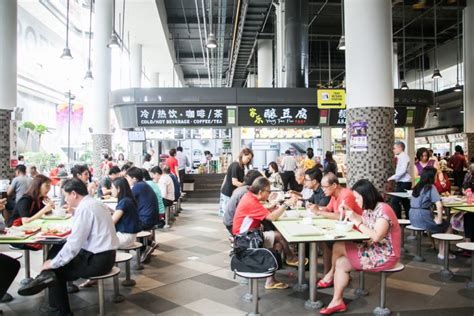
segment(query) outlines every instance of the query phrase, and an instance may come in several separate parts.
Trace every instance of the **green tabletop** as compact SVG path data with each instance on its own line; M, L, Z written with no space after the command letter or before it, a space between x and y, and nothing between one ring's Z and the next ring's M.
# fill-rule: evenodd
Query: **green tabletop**
M61 220L47 220L39 219L23 225L25 227L40 227L45 230L52 226L65 226L72 227L72 218ZM41 232L39 232L26 239L0 239L0 244L20 244L37 243L41 243L45 240L41 236ZM61 243L61 238L55 238L54 240ZM63 237L62 239L64 239L67 237Z
M278 230L288 242L308 242L331 241L342 241L365 240L369 239L369 237L353 229L348 232L342 232L336 231L334 227L336 220L326 219L313 219L313 223L312 225L317 230L321 231L323 234L307 235L300 235L309 230L306 226L312 226L303 224L299 221L274 221L273 223Z
M452 207L453 212L454 211L457 211L472 212L474 213L474 209L474 205L468 205L466 204L462 206L458 206Z

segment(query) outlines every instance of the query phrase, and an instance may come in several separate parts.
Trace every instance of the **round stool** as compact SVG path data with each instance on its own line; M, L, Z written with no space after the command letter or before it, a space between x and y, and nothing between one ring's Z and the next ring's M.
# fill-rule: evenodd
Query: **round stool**
M463 237L458 235L451 234L439 233L440 234L435 234L431 235L433 239L437 239L444 243L444 264L443 268L440 272L441 277L445 279L449 279L452 278L453 274L449 269L449 242L452 241L459 241L463 239Z
M471 253L471 281L467 283L466 284L466 288L470 290L474 290L474 242L463 242L455 244L457 247L467 251L470 251Z
M105 314L105 308L104 287L104 280L108 278L114 278L114 277L119 275L120 271L120 269L119 268L114 266L108 274L103 275L99 276L91 277L90 280L94 280L98 281L98 285L99 305L99 311L100 309L99 315L104 316Z
M141 258L140 253L141 253L140 249L143 245L142 243L138 242L134 242L134 243L127 247L121 248L119 250L123 251L127 253L128 253L132 250L134 250L136 253L137 266L136 269L138 270L142 270L143 268L143 266L140 261Z
M412 259L415 261L421 262L425 261L425 258L422 257L421 252L422 234L424 230L425 229L419 228L418 228L412 225L408 225L406 228L415 232L417 236L417 248L415 257Z
M120 283L124 286L132 286L136 285L136 281L132 279L131 280L130 266L130 262L132 258L133 258L131 254L127 253L116 252L116 264L120 263L125 262L125 276L126 274L125 280Z
M408 252L406 248L404 247L405 237L404 230L406 226L410 225L410 221L407 219L400 219L398 220L400 227L401 225L401 252L406 253Z
M252 316L262 315L258 313L258 299L259 301L258 292L258 279L266 278L271 276L274 275L274 272L268 273L256 273L242 272L234 271L235 274L243 278L248 279L250 280L252 292L250 293L252 296L253 306L253 310L251 313L247 313L247 315Z
M142 231L136 234L138 235L136 237L140 239L147 238L151 236L151 232L149 231Z
M373 312L374 315L379 316L383 316L390 315L391 311L386 306L385 308L386 290L386 277L387 273L392 273L399 272L403 270L405 266L401 263L397 263L395 267L392 268L387 270L381 271L381 277L380 298L380 306L376 307Z
M24 279L20 281L21 286L22 285L25 285L32 281L33 279L31 278L30 269L30 250L28 249L24 249L18 248L12 245L10 245L9 248L13 250L22 250L24 254L24 261L25 277Z
M126 272L128 270L128 273L126 273L126 280L131 281L130 278L130 269L129 262L133 257L131 254L122 252L116 252L116 255L115 264L118 268L118 264L124 262L129 265L127 270L127 266L126 268ZM114 288L114 294L113 301L116 303L122 302L125 298L119 293L119 275L115 275L113 280Z

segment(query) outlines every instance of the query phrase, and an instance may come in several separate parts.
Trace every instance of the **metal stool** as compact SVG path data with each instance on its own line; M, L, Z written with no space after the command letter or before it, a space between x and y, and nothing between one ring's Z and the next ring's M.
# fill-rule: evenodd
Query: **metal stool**
M410 225L410 220L406 219L399 219L398 221L401 228L401 252L406 253L408 252L404 245L405 239L405 237L404 230L406 226Z
M23 251L24 255L24 261L25 277L24 279L20 281L21 286L22 285L25 285L32 281L33 279L31 278L30 269L30 251L29 249L25 249L17 248L11 245L8 247L13 250L18 250Z
M433 234L432 237L439 240L444 243L444 263L443 268L440 272L441 277L444 279L449 279L453 277L453 273L449 269L449 241L459 241L463 239L463 237L458 235L441 233L439 234Z
M118 274L113 278L114 292L113 301L116 303L122 302L125 298L119 293L119 274ZM118 264L124 262L127 264L133 257L131 254L127 253L120 252L116 252L116 255L115 264L118 268ZM128 267L128 272L130 272L130 270ZM129 273L128 275L128 279L130 277Z
M169 222L170 216L171 208L170 206L166 206L165 209L165 224L163 228L166 229L170 228Z
M425 229L419 228L418 228L412 225L408 225L406 228L410 230L415 231L417 236L417 249L415 257L412 259L415 261L421 262L425 261L425 258L422 257L421 252L422 234L424 230Z
M360 296L367 296L369 293L367 289L365 289L365 274L363 270L360 270L359 273L359 286L355 291L355 295Z
M258 292L258 279L266 278L271 276L274 275L274 272L268 273L256 273L242 272L234 271L236 275L237 275L243 278L251 280L250 281L250 286L252 290L251 292L253 304L253 310L251 313L247 313L247 315L251 316L255 316L260 315L258 309L258 299L259 301Z
M385 270L386 271L381 271L381 277L380 298L380 306L376 307L373 312L374 315L379 316L384 316L392 314L389 308L385 307L386 291L386 277L387 273L392 273L401 271L404 269L404 265L400 263L397 263L396 266L391 269Z
M104 280L108 278L114 278L120 273L120 269L119 268L114 266L108 274L94 277L91 277L90 280L94 280L98 281L98 285L99 305L99 314L100 316L104 316L105 314L105 307L104 286Z
M143 266L140 261L141 257L141 253L140 249L143 245L142 243L138 242L134 242L133 244L129 246L124 248L120 248L119 250L123 251L127 253L128 253L132 250L134 250L136 253L137 266L136 269L138 270L142 270L143 268ZM128 268L130 268L129 266Z
M467 251L470 251L471 253L471 281L467 283L466 284L466 288L470 290L474 290L474 242L463 242L455 244L457 247Z

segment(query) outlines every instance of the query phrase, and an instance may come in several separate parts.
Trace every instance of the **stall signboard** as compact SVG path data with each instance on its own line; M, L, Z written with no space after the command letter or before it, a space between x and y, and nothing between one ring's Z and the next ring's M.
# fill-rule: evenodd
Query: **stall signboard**
M317 104L319 109L343 109L346 107L345 98L345 89L317 89Z
M275 106L249 107L244 106L238 108L238 125L241 126L317 126L319 123L319 113L317 108L313 106L293 106L283 107Z
M400 106L402 107L394 107L394 124L399 127L404 126L415 126L416 122L416 107L406 107ZM346 121L347 109L339 109L335 110L330 110L329 117L329 126L346 126Z
M183 107L169 106L165 107L161 106L137 106L137 116L138 126L143 127L170 126L168 127L179 126L226 126L227 122L227 112L226 107L207 107L203 106Z

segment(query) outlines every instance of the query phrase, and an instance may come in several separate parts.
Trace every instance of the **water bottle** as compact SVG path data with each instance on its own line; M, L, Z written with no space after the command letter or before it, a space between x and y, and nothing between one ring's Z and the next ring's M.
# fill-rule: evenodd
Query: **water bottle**
M468 188L466 191L466 200L467 204L471 205L473 202L473 194L471 188Z

